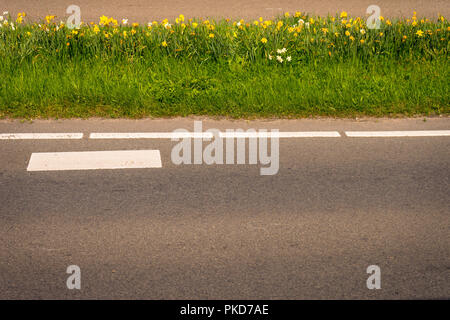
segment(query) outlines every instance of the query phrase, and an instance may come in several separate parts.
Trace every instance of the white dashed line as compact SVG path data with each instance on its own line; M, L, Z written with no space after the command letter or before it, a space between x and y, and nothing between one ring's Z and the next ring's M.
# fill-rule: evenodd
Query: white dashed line
M215 135L211 132L130 132L128 133L91 133L89 136L90 139L179 139L186 138L211 139ZM219 135L222 138L321 138L336 138L341 136L337 131L281 132L274 131L254 132L247 132L232 131L228 132L220 132ZM420 131L345 131L346 136L351 137L423 137L450 136L450 130L422 130ZM83 139L83 133L1 133L0 140L47 140L70 139Z
M146 132L144 133L91 133L89 137L91 139L170 139L191 138L211 139L214 135L210 132Z
M2 133L4 134L0 134L0 140L22 140L37 139L35 140L42 139L82 139L83 137L83 133Z
M149 132L147 133L91 133L89 137L91 139L171 139L190 138L209 139L213 138L213 132ZM270 131L266 132L220 132L219 135L222 138L296 138L329 137L341 137L337 131L298 132L273 132Z
M337 131L333 131L299 132L273 132L269 131L267 132L221 132L219 136L222 138L304 138L325 137L342 137Z
M423 137L446 136L450 136L450 130L425 130L421 131L346 131L345 134L349 137Z
M73 170L87 170L110 169L152 168L162 168L160 150L126 150L124 151L99 151L77 152L43 153L32 153L27 170L28 171L50 171Z

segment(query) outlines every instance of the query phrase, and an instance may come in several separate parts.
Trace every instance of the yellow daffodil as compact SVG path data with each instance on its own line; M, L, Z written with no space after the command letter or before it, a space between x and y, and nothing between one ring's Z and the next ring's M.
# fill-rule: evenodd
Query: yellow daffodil
M283 25L283 21L278 21L277 26L278 31L279 30L279 28L280 30Z
M111 17L110 18L104 15L100 17L99 25L106 26L111 26L109 25L117 26L118 24L117 20Z
M46 23L49 24L54 20L55 16L51 15L49 15L45 17Z

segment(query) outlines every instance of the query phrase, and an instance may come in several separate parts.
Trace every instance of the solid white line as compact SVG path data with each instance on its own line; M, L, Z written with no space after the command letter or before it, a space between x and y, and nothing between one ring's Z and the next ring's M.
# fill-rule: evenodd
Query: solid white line
M425 130L421 131L346 131L345 134L349 137L421 137L444 136L450 136L450 130Z
M91 139L168 139L191 138L196 138L209 139L213 138L213 132L148 132L146 133L91 133L89 137ZM220 132L219 136L222 138L265 138L269 137L278 138L292 138L315 137L340 137L340 134L336 131L327 131L305 132L269 132Z
M213 134L210 132L145 132L143 133L91 133L89 137L91 139L169 139L192 138L207 138L209 139L213 137Z
M83 133L3 133L5 134L0 134L0 140L11 140L32 139L82 139L83 137Z
M72 170L86 170L109 169L149 168L162 168L160 150L125 150L123 151L99 151L77 152L43 153L32 153L27 170L28 171L49 171Z

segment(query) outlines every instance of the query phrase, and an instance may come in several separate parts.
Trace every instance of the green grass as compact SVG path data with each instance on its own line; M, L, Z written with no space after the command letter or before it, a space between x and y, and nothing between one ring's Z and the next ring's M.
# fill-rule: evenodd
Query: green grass
M205 115L239 117L268 117L347 116L366 115L371 116L433 114L448 114L450 97L449 90L449 68L442 68L445 61L437 61L409 63L382 61L366 64L350 62L314 64L285 68L255 64L244 66L236 64L214 63L199 64L188 61L183 62L169 57L160 62L105 63L101 61L75 62L53 65L45 64L25 65L8 74L3 74L0 86L0 108L1 116L25 118L52 117L124 117Z
M450 114L450 72L448 56L449 31L447 21L426 22L413 26L400 22L384 26L382 30L368 30L363 35L359 30L364 27L361 21L356 26L346 27L331 20L319 20L317 28L326 28L333 31L326 32L303 28L289 32L288 27L297 21L291 17L283 20L284 28L277 28L275 22L266 28L250 25L242 29L224 21L217 23L198 23L195 39L183 31L191 27L172 26L173 33L160 25L151 28L102 26L96 34L93 27L84 27L75 34L66 28L55 30L56 24L45 24L46 31L34 25L19 25L14 29L0 28L0 118L36 118L111 117L159 117L201 115L234 117L238 118L330 116L334 117ZM280 54L283 58L283 64L275 59L277 48L287 48L287 53ZM421 37L415 33L421 29L430 31ZM355 37L354 41L344 34L349 30ZM262 37L268 39L267 43L260 42ZM131 37L131 30L137 30Z

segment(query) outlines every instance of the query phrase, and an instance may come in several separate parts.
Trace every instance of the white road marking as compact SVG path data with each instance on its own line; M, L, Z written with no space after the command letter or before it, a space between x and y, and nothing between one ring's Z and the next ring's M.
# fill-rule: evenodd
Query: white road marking
M169 139L192 138L202 138L209 139L213 137L213 134L210 132L145 132L143 133L91 133L89 137L91 139Z
M159 139L194 138L209 139L213 138L213 133L209 132L149 132L145 133L91 133L89 137L91 139ZM340 137L340 134L336 131L327 131L305 132L269 132L220 132L219 136L222 138L265 138L269 137L278 138L292 138L315 137Z
M303 138L324 137L341 137L337 131L324 131L302 132L274 132L268 131L266 132L221 132L219 136L222 138Z
M450 136L450 130L424 130L420 131L346 131L345 134L349 137L421 137L444 136Z
M162 168L160 150L125 150L123 151L99 151L77 152L43 153L32 153L27 170L28 171L49 171L72 170L87 170L110 169L148 168Z
M3 133L5 134L0 134L0 140L11 140L32 139L82 139L83 137L83 133Z
M209 139L213 138L213 132L140 132L132 133L91 133L89 136L90 139L178 139L186 138ZM219 136L222 138L306 138L323 137L328 138L341 137L338 131L282 132L274 132L270 131L264 132L238 132L220 132ZM348 137L421 137L444 136L450 136L450 130L424 130L420 131L344 131ZM39 140L50 139L83 139L83 133L4 133L0 135L0 140L27 140L34 139Z

